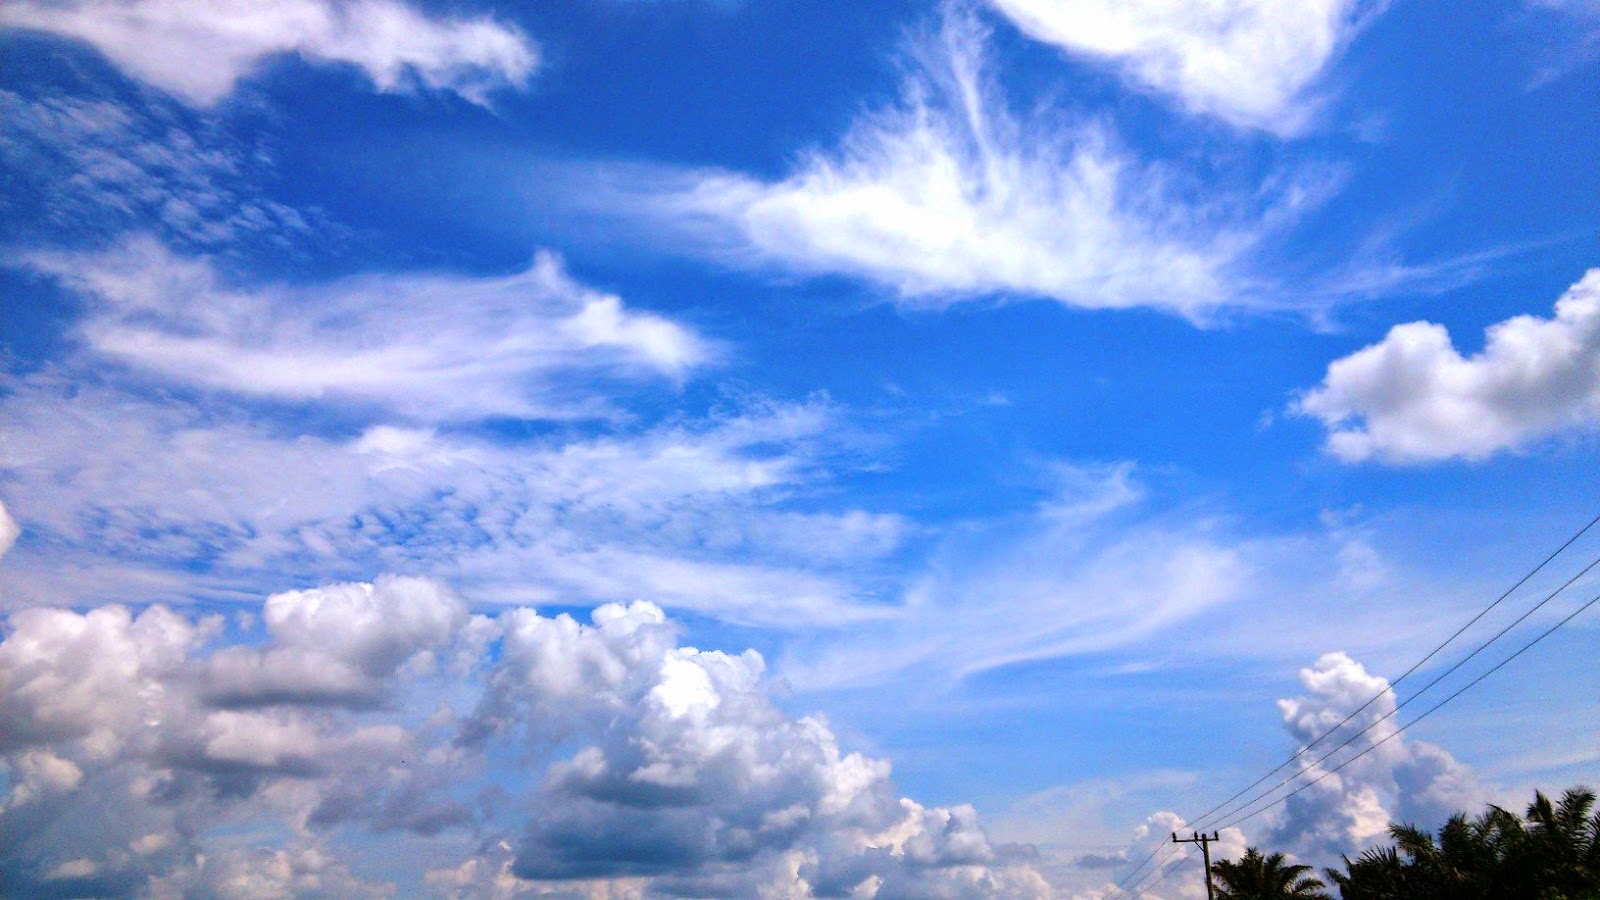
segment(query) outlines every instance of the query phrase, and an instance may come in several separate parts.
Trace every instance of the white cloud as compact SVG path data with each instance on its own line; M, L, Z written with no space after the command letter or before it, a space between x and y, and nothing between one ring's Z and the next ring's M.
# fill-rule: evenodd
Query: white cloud
M274 55L295 54L318 63L348 63L359 67L380 91L402 90L413 80L434 89L453 91L481 105L495 89L523 86L539 64L538 47L517 29L488 18L438 19L397 0L204 0L195 3L184 0L13 0L0 9L0 25L49 31L90 43L133 76L198 105L214 105Z
M834 467L850 466L850 428L828 403L752 404L708 419L587 437L560 433L514 440L382 425L348 437L322 438L198 406L68 383L41 372L0 398L0 485L39 538L32 553L7 558L7 601L64 603L172 596L227 596L269 574L292 570L307 578L349 578L363 570L386 569L437 575L499 602L598 602L644 598L734 621L792 628L882 616L883 606L868 601L885 558L899 549L909 528L898 515L812 504Z
M1325 449L1346 463L1376 459L1399 463L1419 463L1453 458L1480 459L1559 433L1593 427L1600 418L1600 270L1591 270L1557 301L1554 318L1515 317L1487 328L1483 350L1466 358L1453 345L1445 327L1424 321L1394 326L1384 340L1330 364L1323 383L1297 400L1295 410L1320 419L1329 430Z
M895 291L901 305L930 309L987 296L1038 296L1085 308L1150 307L1199 318L1220 308L1255 303L1243 263L1267 230L1288 217L1322 187L1292 180L1281 190L1244 198L1213 189L1204 203L1182 199L1192 193L1173 170L1132 161L1102 124L1064 125L1041 114L1024 121L1013 115L986 71L986 33L972 18L951 13L933 44L914 49L917 66L907 79L901 104L857 120L837 150L807 153L790 176L774 182L716 170L663 179L656 173L641 187L606 202L621 208L643 208L737 264L782 268L804 274L842 273L874 281Z
M591 390L571 387L563 376L584 375L591 379L656 377L679 378L713 356L712 344L685 328L659 316L626 309L619 298L587 288L569 278L556 256L541 252L527 271L499 278L412 274L359 276L310 286L230 287L209 259L179 257L151 238L132 238L105 252L33 254L26 264L61 281L89 302L89 311L75 329L89 351L141 373L197 387L295 401L329 399L375 404L421 419L444 420L501 415L531 418L589 416L607 412Z
M1470 769L1437 746L1395 734L1400 723L1393 715L1319 765L1316 760L1331 752L1351 736L1393 712L1397 701L1386 680L1372 673L1343 653L1328 653L1299 674L1308 695L1278 702L1286 728L1301 747L1327 733L1373 696L1383 695L1345 726L1300 759L1294 768L1303 778L1292 786L1304 784L1387 739L1365 756L1289 799L1272 817L1270 844L1291 848L1306 857L1331 863L1342 853L1353 855L1385 838L1389 823L1406 822L1434 828L1455 812L1474 806L1482 794Z
M1216 0L1200 3L1177 0L988 0L1031 38L1057 46L1067 53L1112 65L1136 86L1175 98L1189 112L1217 117L1236 126L1293 134L1306 128L1316 109L1315 84L1352 36L1362 19L1385 4L1360 0Z
M20 528L5 506L4 502L0 500L0 558L4 556L14 545L21 532Z
M684 895L1022 897L1049 897L1050 888L1019 849L991 844L970 806L927 807L894 794L887 761L844 751L823 719L789 716L773 704L761 656L680 647L673 624L651 603L600 607L589 625L523 608L470 618L450 592L429 581L387 578L273 595L264 606L265 640L223 634L216 619L194 619L158 606L135 615L119 605L80 613L36 608L13 613L0 648L0 710L7 722L0 760L12 791L0 809L0 828L20 838L0 847L0 888L8 893L130 893L184 890L238 897L324 891L346 895L393 891L352 876L366 850L386 856L385 874L469 893L475 883L537 893L578 886ZM323 681L286 679L278 661L291 654L319 655L326 667L356 670L383 704L333 704ZM426 836L459 860L446 869L395 860L389 840L407 833ZM229 696L215 692L218 659L228 659Z
M1224 535L1203 518L1170 519L1137 510L1144 493L1129 464L1106 466L1051 466L1056 489L1029 515L984 528L969 528L944 546L920 574L908 579L904 600L884 622L861 624L847 637L801 651L785 661L785 673L798 684L813 688L913 677L943 679L962 677L1008 665L1101 651L1138 644L1213 607L1248 596L1256 590L1262 549ZM997 615L1007 624L996 628Z

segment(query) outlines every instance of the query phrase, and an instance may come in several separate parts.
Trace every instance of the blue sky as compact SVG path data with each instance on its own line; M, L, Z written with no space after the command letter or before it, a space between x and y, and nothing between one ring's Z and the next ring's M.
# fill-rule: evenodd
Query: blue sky
M1159 841L1354 711L1591 518L1600 385L1600 8L1585 0L1468 4L986 0L826 5L750 0L538 3L15 1L0 9L0 612L0 831L0 891L45 895L993 896L1107 898ZM1434 824L1453 811L1597 780L1596 620L1583 615L1460 700L1280 807L1224 832L1223 854L1257 843L1320 865L1374 843L1391 818ZM1589 534L1397 691L1402 700L1600 554ZM1582 578L1477 660L1349 749L1355 753L1576 608L1595 588ZM1196 897L1192 862L1146 896Z

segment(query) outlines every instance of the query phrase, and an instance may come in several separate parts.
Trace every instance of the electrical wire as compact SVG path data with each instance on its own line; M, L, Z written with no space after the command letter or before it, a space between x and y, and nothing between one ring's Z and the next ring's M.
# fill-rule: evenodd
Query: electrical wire
M1192 827L1198 827L1214 814L1264 782L1337 732L1386 694L1392 691L1530 580L1600 522L1598 514L1494 600L1380 691L1368 699L1332 728L1295 753L1251 784L1205 812L1191 822ZM1244 804L1248 807L1264 794Z
M1292 773L1267 790L1244 803L1219 816L1218 819L1230 817L1255 804L1304 775L1309 770L1318 766L1395 715L1504 636L1534 613L1549 603L1574 583L1600 564L1598 557L1544 598L1471 652L1435 677L1417 692L1317 759L1306 768Z
M1233 819L1221 827L1233 827L1285 802L1292 797L1348 766L1422 721L1439 709L1487 678L1600 601L1600 593L1591 599L1527 643L1503 660L1425 711L1415 719L1399 727L1393 732L1344 762L1281 798L1246 815Z

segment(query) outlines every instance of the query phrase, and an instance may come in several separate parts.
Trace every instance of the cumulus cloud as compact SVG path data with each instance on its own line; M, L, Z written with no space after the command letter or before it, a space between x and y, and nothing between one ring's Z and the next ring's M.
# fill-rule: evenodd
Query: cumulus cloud
M410 834L433 837L461 855L447 867L387 866L384 871L445 892L548 892L566 887L682 895L1040 897L1051 895L1025 849L991 843L970 806L927 807L894 793L887 762L844 750L824 719L788 716L773 704L761 656L682 647L672 623L651 603L599 607L588 624L523 608L473 616L456 596L431 581L388 578L273 595L261 609L267 632L260 641L230 635L220 617L193 617L164 608L30 609L13 613L0 646L0 710L8 724L0 752L9 792L0 807L0 828L13 837L0 851L0 888L9 893L122 893L180 889L239 897L300 891L375 895L395 887L358 878L359 850Z
M900 103L857 120L836 150L807 153L792 173L778 182L711 170L663 180L659 175L615 205L646 208L738 265L771 266L803 274L843 273L889 287L907 308L938 308L984 296L1035 296L1085 308L1151 307L1197 318L1220 307L1252 303L1242 263L1273 223L1290 216L1320 190L1308 180L1285 179L1283 190L1234 199L1213 188L1208 203L1197 203L1176 172L1131 159L1103 124L1064 125L1041 114L1024 120L1013 114L986 70L986 31L972 18L951 12L935 40L917 48Z
M1398 463L1421 463L1453 458L1482 459L1558 433L1592 427L1600 418L1600 270L1591 270L1556 302L1554 318L1518 316L1487 328L1483 350L1464 357L1443 326L1425 321L1395 326L1382 341L1330 364L1323 383L1300 398L1293 408L1320 420L1328 428L1326 451L1347 463L1375 459Z
M578 285L554 255L541 252L527 271L499 278L412 274L358 276L311 286L232 287L207 257L180 257L152 238L131 238L108 250L89 253L36 253L25 264L62 282L91 306L76 329L87 350L143 374L196 387L295 401L325 398L378 405L420 419L458 419L498 415L530 418L590 416L606 413L602 402L560 376L584 375L601 384L606 378L681 377L713 356L712 344L681 325L656 315L626 309L620 298Z
M397 91L412 83L453 92L482 105L494 90L525 85L539 63L536 45L516 28L486 18L436 18L398 0L270 0L207 0L199 3L168 0L15 0L0 8L0 26L48 31L89 43L131 75L197 105L214 105L273 56L292 53L312 62L352 64L360 69L380 91Z
M990 4L1030 36L1075 56L1111 65L1138 87L1171 97L1189 112L1217 117L1236 126L1293 134L1305 128L1316 109L1312 88L1354 33L1362 19L1386 5L1364 0L1230 0L1209 3L1157 0L990 0Z
M1286 728L1301 747L1329 732L1367 700L1382 693L1379 699L1296 763L1303 784L1382 741L1388 741L1344 768L1287 800L1271 826L1270 844L1289 847L1309 858L1334 861L1341 852L1353 855L1383 838L1391 821L1434 826L1459 810L1472 807L1481 795L1471 770L1438 746L1394 734L1400 723L1392 716L1320 765L1315 761L1341 744L1344 740L1393 712L1397 701L1386 680L1372 673L1343 653L1328 653L1299 673L1306 695L1278 701Z

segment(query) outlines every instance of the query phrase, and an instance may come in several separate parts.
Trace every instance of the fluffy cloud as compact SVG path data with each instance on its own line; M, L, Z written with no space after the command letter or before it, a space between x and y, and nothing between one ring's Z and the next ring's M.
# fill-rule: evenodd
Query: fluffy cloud
M1320 765L1315 761L1341 744L1347 738L1393 712L1397 701L1386 680L1369 672L1343 653L1328 653L1299 673L1307 695L1278 702L1286 728L1301 747L1329 732L1370 698L1383 695L1343 728L1296 762L1303 784L1382 741L1388 740L1357 761L1288 799L1273 822L1269 844L1292 848L1308 858L1332 861L1341 853L1353 854L1383 839L1390 822L1407 822L1433 827L1458 810L1474 807L1480 794L1471 771L1440 747L1404 737L1393 737L1400 723L1392 716Z
M1197 318L1221 306L1250 304L1248 280L1237 270L1268 227L1310 200L1310 183L1292 183L1277 196L1229 199L1214 189L1209 204L1192 204L1175 172L1131 160L1102 125L1066 126L1039 116L1024 122L1015 117L985 71L986 32L973 19L951 13L935 41L914 51L918 67L907 80L901 104L858 120L836 151L808 153L791 175L774 183L727 172L703 172L641 188L644 206L740 264L775 266L804 274L845 273L892 288L904 306L929 309L990 295L1039 296L1086 308L1154 307Z
M495 89L524 85L538 64L538 48L517 29L486 18L436 19L398 0L270 0L208 0L198 3L175 0L14 0L0 10L0 25L49 31L88 42L131 75L198 105L212 105L231 93L236 85L276 54L295 54L314 62L354 64L382 91L400 90L413 80L434 89L453 91L481 105Z
M1480 459L1560 432L1593 426L1600 417L1600 270L1591 270L1556 302L1554 319L1518 316L1489 327L1481 352L1464 358L1443 326L1422 321L1395 326L1382 341L1330 364L1323 383L1300 398L1295 409L1321 420L1329 430L1326 449L1347 463L1376 459L1401 463L1419 463L1453 458Z
M1055 45L1070 54L1111 64L1137 86L1175 98L1189 112L1215 116L1235 125L1289 134L1304 129L1316 105L1307 93L1354 32L1363 14L1385 4L1359 0L1226 0L1201 4L1179 0L990 0L990 4L1034 39Z
M464 861L424 874L419 865L386 868L446 893L496 883L507 892L549 892L578 882L607 891L764 896L1048 897L1050 886L1030 867L1025 850L991 843L970 807L927 807L894 794L887 762L843 751L825 720L791 717L772 704L761 656L680 647L673 624L651 603L600 607L589 625L523 608L472 617L454 595L429 581L389 578L274 595L262 607L263 640L231 638L218 617L196 619L167 609L23 610L11 615L0 649L0 710L8 724L0 757L10 794L0 806L0 828L13 837L0 852L0 888L9 893L120 893L182 888L239 897L287 892L380 893L387 887L353 875L360 854L341 838L362 832L361 847L411 834L435 837Z
M197 387L296 401L329 398L377 405L422 419L455 419L499 415L533 418L595 415L604 412L602 403L559 377L580 374L596 378L680 377L712 356L712 345L684 327L660 317L626 309L619 298L589 289L571 280L556 257L542 252L525 272L498 278L406 274L361 276L308 287L274 286L246 289L229 287L209 259L177 257L153 239L141 238L92 254L39 253L26 264L55 278L87 300L91 310L76 328L89 351L144 374Z

